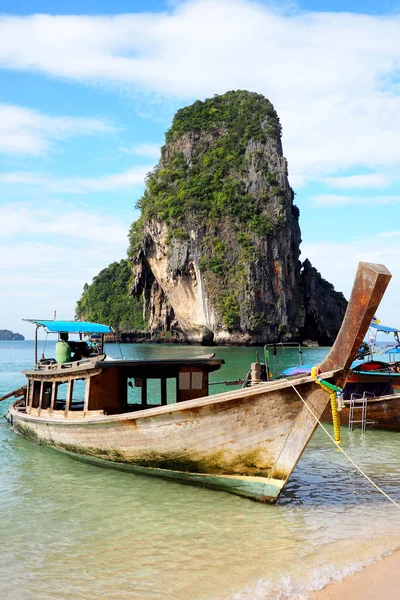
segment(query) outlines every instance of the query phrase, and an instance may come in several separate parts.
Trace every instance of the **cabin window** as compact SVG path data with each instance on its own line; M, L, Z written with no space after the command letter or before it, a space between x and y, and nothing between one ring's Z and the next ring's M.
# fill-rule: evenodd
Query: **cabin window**
M41 382L39 381L35 381L33 382L32 401L32 408L38 408L39 406L40 396L41 386Z
M42 409L46 409L50 408L52 388L53 386L52 382L44 382L43 387L43 392L41 406Z
M128 391L127 395L128 403L128 408L133 409L147 408L169 404L176 403L177 399L177 380L174 376L173 378L159 378L155 379L149 378L128 378Z
M86 380L82 379L83 380L72 380L72 385L73 383L71 402L67 410L80 411L84 411L84 403ZM54 410L66 411L66 403L68 396L68 382L64 382L62 383L56 383L57 387L55 399Z

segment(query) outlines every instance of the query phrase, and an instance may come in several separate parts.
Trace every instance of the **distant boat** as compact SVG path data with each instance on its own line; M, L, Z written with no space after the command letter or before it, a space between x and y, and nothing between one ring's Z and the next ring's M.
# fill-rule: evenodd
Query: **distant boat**
M351 411L360 416L363 404L365 401L365 418L368 428L400 431L400 347L398 346L400 330L377 323L371 322L370 327L374 332L367 349L364 342L360 347L356 357L360 355L361 347L364 351L364 360L354 361L348 374L343 393L343 401L340 411L340 419L342 424L348 424L351 419ZM294 367L290 367L281 372L281 376L290 378L311 373L312 365L300 365ZM393 343L389 343L383 347L377 346L376 337L379 332L387 334L393 334ZM320 420L331 422L332 418L331 411L327 407ZM361 418L351 425L362 428L363 423ZM378 355L389 358L387 362L376 359Z
M329 395L309 376L301 376L292 380L260 383L256 363L253 367L251 387L209 396L209 373L219 369L224 361L211 356L160 360L106 360L102 357L91 357L61 365L37 360L37 349L34 368L25 372L27 387L8 393L21 397L9 407L7 418L14 430L31 441L46 445L77 459L101 466L188 483L225 491L260 501L275 503L309 441L329 401ZM345 383L348 371L391 277L385 266L360 263L346 314L334 345L320 366L322 378L336 385ZM49 332L99 333L103 336L111 330L107 326L90 323L33 320L37 329L42 326Z
M361 357L359 361L353 364L348 376L345 391L344 399L350 399L352 393L361 394L367 392L370 396L374 396L378 397L393 394L396 389L400 389L400 350L399 329L386 326L376 322L371 322L370 329L375 333L370 339L365 357ZM377 335L381 332L393 336L393 342L389 342L383 347L377 345Z

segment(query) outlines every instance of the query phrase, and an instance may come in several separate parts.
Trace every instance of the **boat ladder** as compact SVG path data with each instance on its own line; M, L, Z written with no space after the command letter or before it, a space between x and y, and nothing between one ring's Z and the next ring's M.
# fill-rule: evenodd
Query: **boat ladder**
M348 427L349 431L353 430L355 424L360 425L361 427L362 433L365 433L367 425L373 425L375 421L367 421L367 405L369 397L374 397L374 394L365 391L362 395L354 393L352 393L350 398L349 413L349 422ZM361 419L359 412L355 412L361 410Z

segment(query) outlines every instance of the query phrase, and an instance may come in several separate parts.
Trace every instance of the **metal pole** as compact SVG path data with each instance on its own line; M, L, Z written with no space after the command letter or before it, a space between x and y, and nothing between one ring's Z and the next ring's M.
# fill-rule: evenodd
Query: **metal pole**
M36 366L38 362L37 357L37 337L38 325L37 325L35 330L34 341L34 362L35 366Z

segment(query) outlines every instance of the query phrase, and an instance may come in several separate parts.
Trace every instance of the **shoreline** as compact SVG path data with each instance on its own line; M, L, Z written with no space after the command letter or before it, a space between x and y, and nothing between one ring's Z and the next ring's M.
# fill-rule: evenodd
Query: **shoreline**
M329 583L323 589L313 592L308 595L308 600L341 600L349 598L352 600L383 600L398 600L400 594L399 590L400 580L400 548L392 553L385 556L374 563L353 574L346 577L340 581Z

